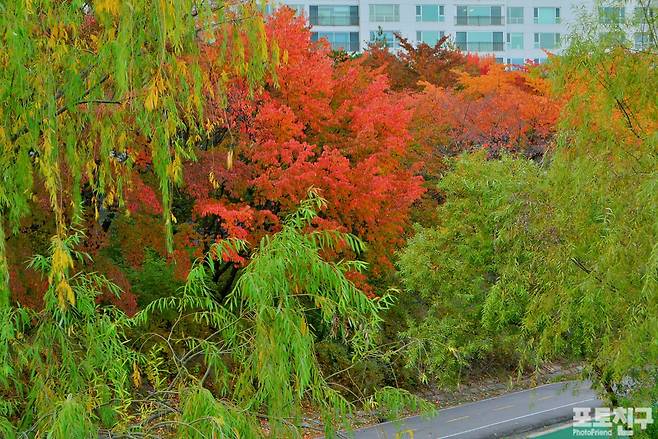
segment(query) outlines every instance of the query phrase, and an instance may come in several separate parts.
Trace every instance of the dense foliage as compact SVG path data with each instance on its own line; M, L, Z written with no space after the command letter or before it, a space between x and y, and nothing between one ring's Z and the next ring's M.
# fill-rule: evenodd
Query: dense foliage
M559 118L558 135L539 165L521 157L487 160L480 154L460 156L440 185L447 202L438 209L436 227L420 229L400 256L399 264L405 287L428 303L428 318L403 334L409 345L410 361L435 375L452 380L462 372L488 366L494 356L501 355L504 362L517 357L521 365L538 366L553 359L583 361L587 371L614 405L627 398L639 405L656 404L658 349L658 299L656 295L656 198L655 152L657 147L656 62L655 44L645 51L633 51L620 38L600 37L602 29L588 21L582 34L577 35L563 56L552 60L549 70L556 91L566 104Z
M564 57L556 65L556 83L569 98L561 124L561 135L547 177L548 224L556 231L560 245L547 247L545 260L553 275L540 299L530 307L527 327L535 334L530 346L540 357L568 351L584 358L614 401L613 385L630 375L638 384L630 393L646 403L649 389L656 387L658 358L658 301L656 283L656 193L655 152L658 145L658 104L654 90L657 86L655 41L649 52L635 52L617 42L608 47L602 46L597 38L575 40Z
M58 299L62 308L75 304L73 296L68 295L66 268L69 264L63 250L67 224L77 217L92 214L102 224L108 221L108 211L126 205L127 186L140 188L138 169L144 159L148 160L161 202L158 212L163 216L167 247L171 248L173 186L182 182L182 161L196 155L196 138L204 136L203 91L223 94L223 83L209 84L200 66L200 53L209 44L219 53L211 62L214 68L225 69L254 87L277 60L277 50L267 50L262 20L245 20L239 29L228 24L233 17L253 16L256 6L250 2L238 2L230 8L191 0L179 0L167 3L153 1L131 2L108 0L89 5L83 1L4 1L0 22L2 51L0 55L0 142L3 146L0 163L3 178L0 190L0 302L9 303L9 269L5 254L6 226L15 233L51 226L56 254L49 281L60 284ZM46 218L28 216L34 206L33 199L44 211ZM48 246L48 240L35 243L37 252ZM227 52L244 56L228 60ZM148 196L149 191L138 190L136 196ZM249 62L244 61L245 50L249 53ZM30 281L28 285L33 288L38 282ZM239 38L227 37L238 32Z
M358 356L370 349L380 322L379 311L391 305L389 298L369 299L344 276L347 271L363 269L364 263L345 261L335 264L322 260L319 251L341 244L358 253L364 246L356 237L329 230L304 233L325 201L312 194L283 224L280 233L264 238L223 306L214 297L212 278L224 257L243 248L246 243L233 240L220 242L191 268L185 284L175 295L157 299L131 318L116 309L98 306L94 300L105 288L118 295L119 289L100 275L78 272L70 276L71 293L77 298L75 312L61 309L55 284L48 287L42 312L23 308L3 308L1 397L0 422L5 437L38 434L59 438L134 435L153 437L176 433L177 437L260 437L261 419L267 419L269 432L277 437L296 437L304 415L302 403L312 402L322 413L326 434L331 435L335 426L344 425L352 406L326 382L314 356L315 331L326 329L332 337L348 344ZM374 393L372 401L386 403L380 409L398 410L407 406L418 407L417 401L410 395L386 388ZM166 332L145 330L152 319L170 313L174 316ZM64 251L76 261L86 257L74 249L81 236L75 233L64 241ZM54 262L53 257L37 256L31 264L47 274Z
M443 383L456 383L473 367L484 367L488 364L512 366L518 361L517 350L521 343L521 325L532 287L539 284L538 272L526 270L533 254L545 244L529 232L528 215L536 209L536 196L533 192L541 176L540 168L531 161L504 156L501 160L486 160L486 155L480 153L462 157L440 183L439 188L445 195L447 201L438 208L438 227L418 228L399 258L400 274L405 288L419 295L427 307L421 322L412 326L402 335L409 342L408 357L425 377L439 377Z
M276 70L276 84L272 77L266 77L266 87L254 96L249 95L242 81L235 81L229 90L229 103L225 111L211 110L214 123L220 124L223 138L220 145L200 154L199 161L186 169L187 193L194 198L193 215L203 226L202 235L212 241L217 236L233 236L253 242L262 235L278 229L281 218L291 211L311 186L318 189L330 204L316 224L318 228L340 228L361 237L368 245L366 256L377 276L390 271L392 253L403 241L411 205L423 192L422 179L405 166L409 140L408 125L412 113L389 91L387 78L363 66L360 59L334 64L330 50L324 43L314 44L303 17L294 17L292 9L282 8L267 22L268 40L277 41L285 61Z
M310 403L322 413L326 435L346 419L351 406L324 378L314 354L317 335L343 343L356 360L371 350L381 311L391 303L385 294L371 300L346 276L359 279L366 263L336 259L331 255L362 255L365 248L358 237L335 230L356 230L376 243L362 223L380 212L356 215L359 228L345 215L342 222L317 216L329 207L310 189L315 183L337 203L356 194L364 178L383 179L378 191L385 203L398 194L412 200L422 192L417 178L384 160L403 150L407 134L404 125L367 130L335 139L324 149L304 143L302 123L278 124L276 105L268 94L297 89L294 84L280 85L277 74L290 83L298 76L284 73L309 67L301 62L318 62L320 74L331 76L333 67L326 49L310 47L310 36L301 21L293 22L307 46L299 52L280 50L253 3L215 4L182 0L174 3L152 2L13 2L3 6L2 27L1 119L0 252L2 333L0 339L0 421L3 436L47 436L59 438L128 435L198 437L258 437L268 430L276 436L299 436L304 404ZM251 177L231 175L231 184L242 183L257 202L280 206L255 219L251 213L263 205L222 208L219 173L241 168L241 154L232 165L233 148L250 144L248 135L222 150L221 133L245 135L237 123L258 122L262 146L246 151ZM395 110L382 79L362 73L364 90L371 90L370 102L355 96L345 100L343 123L369 111L366 104ZM308 169L298 176L298 192L286 189L273 173L281 164L267 158L279 139L282 151L272 156L305 161ZM414 397L388 387L372 393L371 403L396 412L407 405L419 407ZM202 166L213 148L226 156L222 170ZM262 187L281 187L286 201L254 187L258 175L271 179ZM321 105L329 116L329 103L342 92L338 84ZM339 154L337 147L364 147L364 151L350 150L354 163ZM344 192L328 190L342 180L336 173L346 172ZM405 211L387 228L403 230ZM304 173L328 174L328 179L301 179ZM252 221L271 221L260 231ZM321 129L326 120L305 121ZM272 133L279 126L294 136Z
M313 42L306 20L284 7L264 21L255 2L22 0L0 3L0 172L0 434L4 437L300 437L310 411L322 418L322 432L329 436L347 425L356 404L366 404L382 418L429 406L392 386L429 382L451 386L490 368L525 371L557 359L580 362L613 404L655 405L658 400L658 236L655 159L658 142L656 26L651 15L613 23L586 16L562 57L550 56L548 64L511 69L484 58L462 54L443 38L433 47L403 40L398 54L376 44L359 57L333 53L325 41ZM642 50L633 50L624 36L635 29L653 36Z

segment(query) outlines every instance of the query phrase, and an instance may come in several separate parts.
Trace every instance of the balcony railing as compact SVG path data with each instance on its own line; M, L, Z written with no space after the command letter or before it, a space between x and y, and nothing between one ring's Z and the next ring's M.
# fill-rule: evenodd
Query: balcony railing
M502 25L504 22L504 16L461 16L457 15L459 16L455 16L455 25L473 25L477 26L496 25Z
M310 17L310 25L329 26L359 26L359 20L358 16L335 16L333 17Z
M560 49L560 44L558 43L546 43L542 44L538 42L535 42L533 47L536 49L555 50Z
M504 42L457 42L456 44L459 49L463 51L472 52L491 52L504 51Z
M534 17L533 21L535 25L536 24L558 24L562 23L560 17L555 17L551 19L541 19L538 17Z

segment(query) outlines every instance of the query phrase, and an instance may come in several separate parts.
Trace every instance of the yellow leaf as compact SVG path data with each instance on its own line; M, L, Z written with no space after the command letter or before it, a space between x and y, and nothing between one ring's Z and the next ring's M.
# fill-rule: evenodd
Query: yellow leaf
M215 175L213 171L212 170L209 174L208 179L209 177L209 181L214 189L216 190L219 188L219 184L216 179Z
M94 3L94 9L99 13L103 12L107 12L113 15L118 15L119 11L119 0L96 0Z
M66 279L62 279L59 283L56 289L58 298L58 302L62 310L66 309L67 303L75 306L75 295L70 285Z
M282 60L284 64L287 64L288 62L288 57L289 55L287 50L284 50Z
M179 182L182 175L182 160L180 156L176 154L173 161L167 166L167 173L174 182Z
M64 298L58 291L57 297L59 306L61 310L65 310L66 308L66 303Z
M109 190L111 191L108 191L107 195L104 201L104 205L106 206L110 206L114 204L115 198L115 194L113 190Z
M227 154L226 164L228 170L231 170L233 165L233 149L229 149L228 153Z
M54 250L51 263L51 269L50 280L51 282L59 277L63 277L67 269L73 268L73 262L68 252L64 249L64 245L59 238L55 238L54 245Z
M154 86L150 88L149 93L146 98L145 101L144 105L147 110L151 111L157 107L158 101L158 92L157 88Z
M134 385L138 388L140 387L142 382L140 373L139 368L136 362L133 362L133 372L132 377Z
M67 298L69 302L72 306L75 306L76 302L76 300L74 292L68 283L66 285L68 286L67 290L68 296Z

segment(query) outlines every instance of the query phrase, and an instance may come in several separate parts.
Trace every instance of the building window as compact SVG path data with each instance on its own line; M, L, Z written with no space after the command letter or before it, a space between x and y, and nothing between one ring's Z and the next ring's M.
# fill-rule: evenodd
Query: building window
M312 41L317 41L321 39L324 39L330 43L332 50L341 50L349 52L357 52L359 49L359 32L312 32L311 37Z
M377 31L370 31L370 43L380 43L389 48L399 48L399 43L394 34L399 33L399 31L387 31L379 30Z
M501 6L485 6L463 5L461 6L457 6L457 14L455 18L455 25L503 25L502 9Z
M369 4L369 16L370 22L400 22L400 8L399 4Z
M511 49L524 49L524 34L522 33L507 33L507 38L508 48Z
M560 23L560 8L552 7L539 7L534 9L534 24L556 24Z
M507 20L508 24L524 24L524 7L508 7L508 13Z
M444 37L444 31L416 31L416 39L418 43L424 43L430 46L435 46L440 39Z
M509 65L517 68L522 67L525 65L525 59L523 58L507 58L507 64ZM512 68L513 71L516 68Z
M560 46L560 33L534 33L534 47L542 49L558 49Z
M424 5L416 5L416 22L445 22L444 6L438 5Z
M636 7L634 11L634 19L636 24L640 24L645 25L651 23L655 23L658 19L658 7Z
M625 18L625 7L599 7L599 19L601 23L608 24L617 24L622 22Z
M311 25L330 26L337 26L358 25L359 23L358 6L336 5L311 5L309 8L309 20Z
M638 32L634 34L634 50L646 50L654 43L652 37L651 33L647 32Z
M491 52L502 51L504 50L503 37L503 32L456 32L456 45L460 50L470 52Z
M295 15L302 15L304 12L304 5L298 4L270 4L268 3L265 7L265 15L271 15L275 10L285 6L295 11Z

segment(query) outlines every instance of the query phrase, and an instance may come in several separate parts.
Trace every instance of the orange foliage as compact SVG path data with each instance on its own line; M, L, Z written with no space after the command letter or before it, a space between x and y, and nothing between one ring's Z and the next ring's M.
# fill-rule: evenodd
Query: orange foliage
M375 272L392 268L391 257L397 245L402 243L409 220L409 209L423 192L422 180L404 166L410 140L408 127L412 114L390 90L386 76L365 66L363 60L351 60L335 65L325 44L312 42L305 20L284 7L267 23L267 34L271 44L277 43L282 55L282 62L268 82L268 86L251 100L244 83L233 82L229 91L229 107L225 112L210 110L215 116L214 123L223 125L227 132L220 146L201 153L199 162L189 166L185 173L189 193L196 199L194 211L200 223L205 225L205 234L220 238L232 236L246 239L253 244L264 234L276 231L282 218L293 210L311 187L316 187L329 203L317 226L346 230L360 236L369 244L368 256ZM232 167L226 166L228 155L233 155Z
M102 251L112 246L129 270L141 268L148 247L174 265L175 278L184 280L194 259L202 256L214 241L232 236L255 244L265 235L278 231L283 218L294 210L312 186L329 202L312 226L319 229L340 229L360 236L368 245L366 258L371 264L371 275L380 276L392 270L392 254L404 241L413 211L419 217L435 211L436 204L442 202L441 193L423 188L425 181L434 182L443 170L443 156L477 148L487 148L494 154L503 149L535 156L542 153L552 134L561 105L551 96L548 84L537 69L510 72L490 59L467 56L445 46L445 39L433 47L422 44L416 47L401 39L402 51L398 57L377 46L360 58L335 60L325 42L313 43L305 20L283 7L268 21L266 31L270 46L279 50L281 63L267 76L265 88L255 90L243 80L235 80L232 72L217 70L211 61L202 66L209 135L199 141L198 161L184 164L184 194L189 200L189 207L173 206L179 221L174 226L174 253L166 255L159 197L153 183L153 169L147 138L127 151L134 165L123 173L130 180L124 203L130 216L120 215L117 203L103 207L100 219L88 211L86 225L88 235L80 249L93 255L96 264L84 269L98 269L126 291L119 300L106 294L98 300L118 305L131 314L136 310L136 298L124 271ZM7 242L13 297L25 305L39 307L46 284L39 274L26 270L24 263L33 253L46 251L50 234L44 214L35 213L23 236L13 237ZM215 46L200 47L208 61L221 55ZM374 294L365 277L352 273L351 277L370 294ZM247 255L232 254L226 261L244 265ZM36 197L35 210L50 205L43 194ZM326 257L342 256L328 251Z
M500 150L524 153L531 157L541 156L554 132L561 105L550 93L548 81L534 72L507 70L503 65L492 63L487 66L485 73L478 75L460 72L458 78L458 88L448 89L426 83L424 91L411 99L408 104L415 112L412 124L412 133L421 148L438 148L442 154L452 154L476 148L487 148L494 153Z

